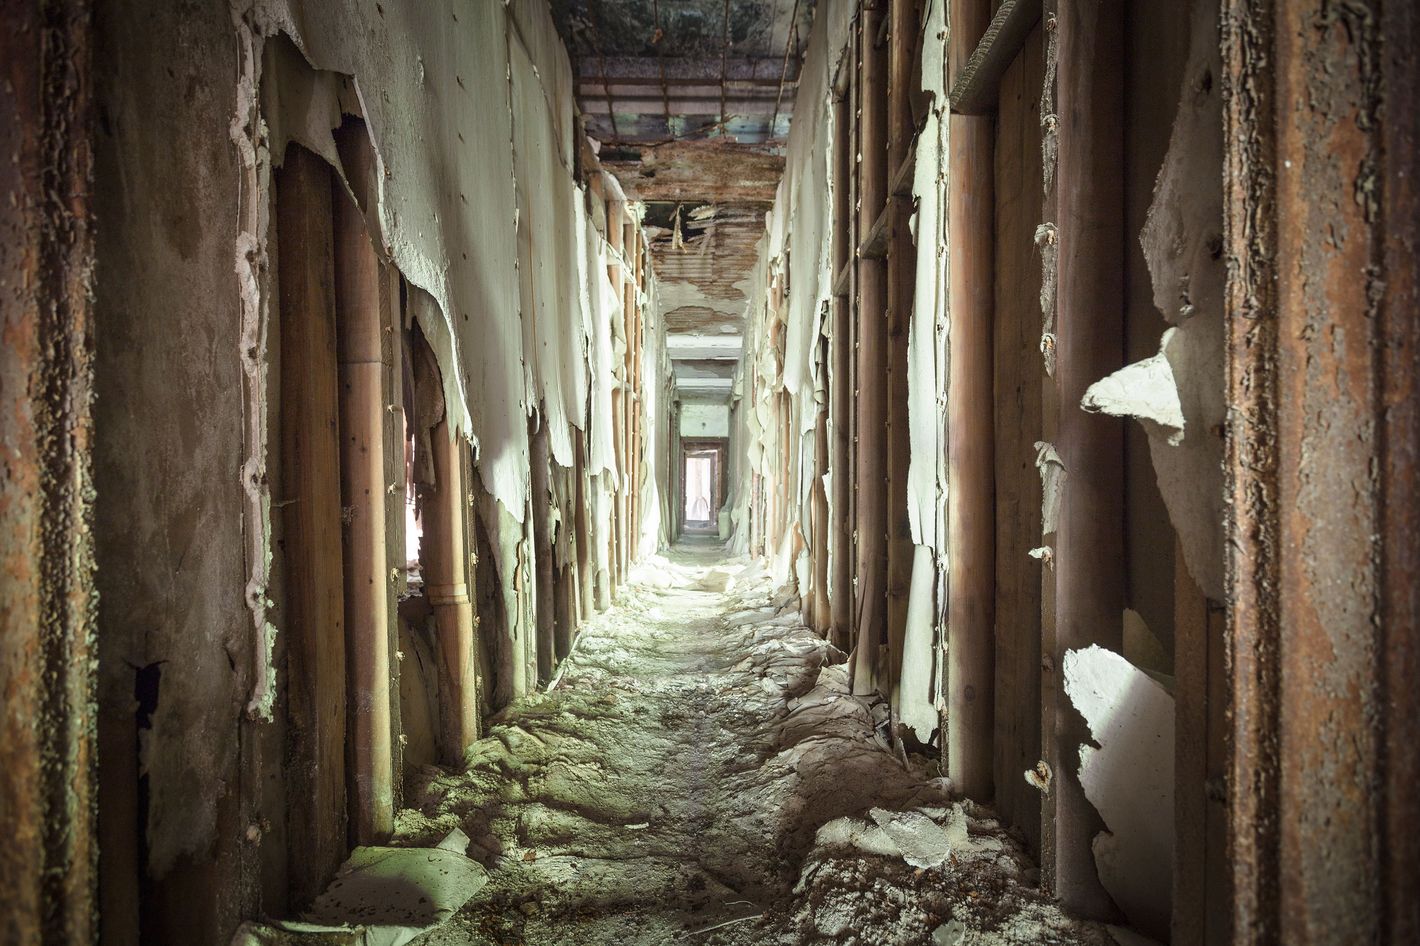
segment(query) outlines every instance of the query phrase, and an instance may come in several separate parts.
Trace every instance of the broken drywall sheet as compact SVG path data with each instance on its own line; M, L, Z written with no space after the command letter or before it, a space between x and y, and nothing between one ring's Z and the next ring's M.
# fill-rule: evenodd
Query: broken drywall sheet
M1064 464L1053 444L1045 442L1036 442L1034 445L1037 452L1036 463L1042 482L1042 535L1047 536L1055 533L1058 527L1059 512L1067 474Z
M573 463L569 411L563 385L563 361L584 358L576 337L578 287L574 283L576 265L568 265L580 249L572 244L575 233L574 187L569 169L561 163L554 119L536 66L520 40L509 41L509 80L513 104L513 164L518 199L518 263L522 308L523 353L533 380L528 395L533 404L540 404L553 460L567 468Z
M1160 353L1145 360L1128 365L1091 385L1084 395L1080 405L1085 411L1119 417L1131 417L1140 421L1151 435L1158 434L1164 436L1170 446L1176 446L1184 439L1185 423L1172 370L1165 352L1176 329L1171 329L1162 336Z
M945 478L943 425L945 412L947 324L946 283L949 250L945 238L945 168L943 161L947 125L933 109L919 138L913 188L919 202L915 220L916 254L915 294L908 339L908 420L910 447L907 489L909 523L914 543L942 551L945 543Z
M456 827L433 848L360 846L348 857L325 892L314 901L302 921L280 921L272 925L245 923L231 943L235 946L295 946L307 938L312 942L330 942L324 934L339 933L351 934L339 941L356 946L404 946L422 934L443 925L487 883L487 870L465 854L471 839Z
M618 482L613 416L613 394L616 384L613 345L613 329L621 304L620 295L612 284L608 272L610 257L607 245L595 229L589 228L587 236L587 253L594 286L596 306L593 313L592 350L591 356L592 378L590 455L588 469L591 474L606 473L613 485Z
M508 14L504 4L469 4L448 0L378 6L349 0L316 3L305 0L231 0L236 21L254 24L265 38L286 32L313 68L351 76L380 166L379 220L384 249L409 283L431 294L447 326L456 359L440 365L457 392L447 399L457 428L480 439L478 466L487 487L515 517L523 516L529 476L517 272L511 112L508 89Z
M908 598L902 665L895 702L900 720L913 731L920 742L927 745L939 724L939 716L935 707L931 690L934 666L934 589L935 567L932 549L920 544L915 546Z
M1150 935L1167 937L1170 924L1174 835L1174 702L1164 686L1118 654L1097 646L1067 651L1063 663L1064 688L1074 706L1084 718L1098 747L1087 745L1080 747L1080 782L1088 799L1098 810L1108 830L1097 835L1092 846L1101 882L1135 927Z
M1205 595L1216 601L1224 600L1224 445L1222 433L1226 418L1225 339L1223 305L1226 265L1221 253L1223 217L1223 141L1220 48L1215 4L1197 3L1192 14L1189 55L1170 141L1140 241L1153 284L1155 305L1174 329L1166 335L1163 350L1173 374L1187 431L1180 443L1170 446L1151 434L1149 446L1160 489L1179 540L1187 569Z

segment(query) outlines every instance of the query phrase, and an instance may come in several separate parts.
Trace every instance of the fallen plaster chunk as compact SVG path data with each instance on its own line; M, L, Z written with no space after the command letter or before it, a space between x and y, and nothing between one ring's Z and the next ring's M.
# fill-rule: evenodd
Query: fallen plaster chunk
M1161 428L1170 445L1177 446L1184 438L1185 421L1173 372L1165 352L1176 329L1169 329L1162 336L1159 353L1145 360L1128 365L1091 385L1081 401L1081 408L1088 412L1120 417L1132 417L1144 423L1147 429L1151 424Z
M974 839L969 836L967 815L960 805L953 805L946 813L946 825L940 825L923 810L892 812L879 808L870 809L870 816L906 863L916 868L933 868L945 863L950 856L1000 850L1000 842L992 838Z
M932 946L964 946L966 940L967 928L960 920L953 919L935 929L932 934Z
M1042 482L1042 535L1054 534L1058 525L1058 516L1067 473L1064 464L1053 444L1046 442L1036 442L1034 445L1037 451L1036 463Z
M1156 936L1168 935L1171 911L1174 792L1174 701L1162 685L1118 654L1097 646L1066 652L1063 669L1066 692L1087 723L1098 748L1087 745L1080 747L1080 781L1088 800L1097 808L1108 830L1096 836L1092 847L1101 882L1135 927Z
M316 899L302 921L282 921L271 927L245 923L232 942L232 946L274 946L299 943L308 933L317 942L331 942L326 933L346 933L351 946L403 946L428 931L442 925L488 882L485 869L465 855L470 838L456 827L434 848L359 847L351 854L325 892Z
M723 593L729 591L735 586L735 576L729 571L719 568L712 568L694 584L698 590Z

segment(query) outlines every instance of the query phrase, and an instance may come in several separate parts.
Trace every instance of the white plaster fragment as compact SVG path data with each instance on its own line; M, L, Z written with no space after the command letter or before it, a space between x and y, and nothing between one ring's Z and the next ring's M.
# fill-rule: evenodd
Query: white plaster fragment
M1170 445L1175 446L1182 442L1185 430L1185 422L1174 377L1165 353L1175 330L1164 332L1159 353L1145 360L1128 365L1091 385L1082 398L1081 408L1087 412L1139 419L1153 433L1150 423L1161 429Z
M1084 719L1098 748L1086 744L1080 748L1080 782L1088 800L1098 809L1107 829L1094 838L1093 849L1101 882L1135 927L1152 935L1167 935L1170 923L1174 834L1174 702L1164 686L1118 654L1097 646L1067 651L1063 663L1064 689Z
M1042 535L1052 535L1057 530L1060 505L1067 474L1064 464L1053 444L1046 442L1034 443L1037 452L1036 463L1042 482Z

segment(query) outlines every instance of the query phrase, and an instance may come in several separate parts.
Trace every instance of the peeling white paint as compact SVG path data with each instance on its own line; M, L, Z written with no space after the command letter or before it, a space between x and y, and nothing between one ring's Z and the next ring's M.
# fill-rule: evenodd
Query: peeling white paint
M1097 835L1092 845L1101 882L1135 927L1151 935L1167 937L1171 913L1174 830L1174 702L1164 686L1118 654L1097 646L1082 649L1067 651L1063 663L1064 688L1071 701L1084 718L1098 747L1080 746L1080 782L1087 798L1098 810L1108 830Z
M1184 439L1185 422L1174 377L1165 352L1175 332L1172 328L1163 334L1159 353L1145 360L1128 365L1091 385L1083 397L1080 405L1085 411L1119 417L1132 417L1145 423L1146 429L1160 428L1169 445L1176 446Z

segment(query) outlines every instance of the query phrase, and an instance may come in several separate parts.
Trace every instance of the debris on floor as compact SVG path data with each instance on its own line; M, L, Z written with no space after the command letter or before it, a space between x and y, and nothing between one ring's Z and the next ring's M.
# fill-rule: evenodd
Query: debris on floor
M243 925L232 946L278 946L336 942L353 946L403 946L448 920L487 883L487 871L465 854L470 838L456 827L433 847L358 847L348 858L324 893L316 898L302 920Z
M932 943L1114 945L1105 927L1070 919L1036 887L1038 871L989 811L955 799L930 760L897 753L877 725L885 707L850 693L844 665L831 663L829 646L798 619L798 600L740 562L723 563L713 551L682 551L642 569L615 607L586 625L556 689L510 706L467 755L464 773L427 768L411 778L395 844L429 844L457 828L468 834L467 854L488 869L488 882L448 922L418 938L419 946L558 946L569 943L661 946L665 943L902 946Z

